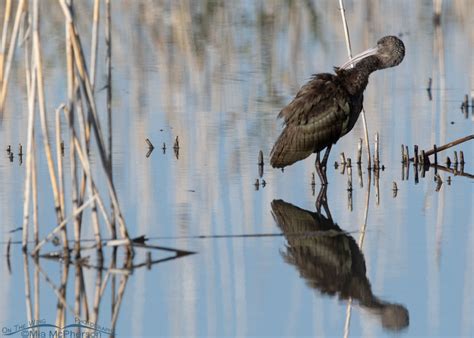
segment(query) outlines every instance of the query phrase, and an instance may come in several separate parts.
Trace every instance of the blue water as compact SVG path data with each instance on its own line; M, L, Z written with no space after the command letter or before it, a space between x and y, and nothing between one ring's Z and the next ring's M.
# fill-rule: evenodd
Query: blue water
M131 236L149 236L148 243L196 253L134 270L128 279L121 274L111 274L100 304L97 325L112 328L112 276L116 276L116 295L121 282L125 285L115 328L117 336L395 336L474 336L474 244L473 178L439 172L444 183L437 192L433 169L415 185L413 166L407 180L402 180L401 144L426 150L473 133L472 113L466 119L459 108L464 97L473 91L474 64L470 47L474 41L473 3L465 1L443 3L441 26L433 26L431 3L386 1L376 4L345 1L354 54L372 45L386 34L400 35L408 51L401 66L372 74L364 102L372 144L375 132L380 134L380 157L385 170L380 172L378 190L372 173L367 217L368 176L365 149L362 168L363 188L359 183L357 167L353 166L352 208L347 199L347 172L343 175L332 166L342 151L355 162L358 140L364 136L361 122L331 150L328 172L328 204L334 223L345 232L343 240L354 241L365 262L366 276L372 294L382 302L401 304L409 314L409 322L398 332L385 328L380 313L355 299L327 294L311 286L297 266L284 261L290 242L273 219L271 201L279 199L312 213L320 186L317 179L314 195L310 184L314 166L313 156L281 171L265 166L263 178L267 185L256 190L258 152L263 150L265 163L282 126L275 116L313 72L326 72L348 59L337 1L242 1L232 2L190 1L113 2L113 174L120 204ZM5 256L8 238L21 242L21 232L8 232L22 225L24 164L20 166L16 155L12 164L5 153L0 162L1 263L0 327L7 328L27 322L24 263L20 244L11 244L11 274ZM66 100L64 56L55 50L63 41L63 16L56 3L51 1L51 13L42 13L42 42L49 127L54 132L54 108ZM12 71L7 108L0 127L0 143L4 149L10 143L17 153L18 142L26 146L26 106L22 48ZM38 142L38 162L41 236L45 236L56 224L43 146ZM52 324L56 323L58 296L39 271L39 319ZM97 98L102 125L106 126L104 48L101 40L97 78ZM88 61L92 4L79 3L76 14ZM65 270L63 263L42 258L39 266L58 288ZM470 141L440 154L440 161L462 150L466 159L465 172L473 174L474 143ZM90 313L93 305L97 270L83 267L84 281ZM74 309L76 268L70 265L65 301ZM101 191L107 191L95 145L90 153ZM84 238L93 239L89 213L85 214ZM34 297L35 262L29 258L31 292ZM146 249L137 249L134 264L146 262ZM150 249L153 259L167 258L175 254ZM67 310L64 324L75 323L75 313ZM179 159L171 149L177 135L180 143ZM155 149L147 159L146 137L154 143ZM429 77L433 78L431 102L426 90ZM112 249L105 249L105 267L110 263ZM96 263L93 250L82 254L90 257L90 264ZM123 250L118 253L118 266L124 262ZM397 197L393 197L393 181L398 185ZM67 193L67 212L71 212L71 200ZM58 250L49 243L44 252ZM81 320L87 318L82 304ZM316 242L321 234L309 236ZM66 172L70 164L65 156Z

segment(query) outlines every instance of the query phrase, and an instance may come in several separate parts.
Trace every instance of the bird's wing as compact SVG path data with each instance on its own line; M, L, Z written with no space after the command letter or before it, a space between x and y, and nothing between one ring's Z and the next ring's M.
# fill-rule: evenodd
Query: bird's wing
M278 116L279 118L283 118L285 125L289 125L302 126L314 123L325 122L329 118L333 123L340 122L342 127L345 120L348 119L350 109L348 99L348 93L341 86L337 80L337 76L330 74L317 74L299 90L292 102L282 109Z
M318 74L300 89L293 101L289 104L279 113L278 117L283 118L285 127L282 133L274 146L271 156L271 164L275 167L284 167L305 158L315 151L319 151L336 142L345 132L348 128L350 119L350 108L348 94L338 83L335 75L329 74Z

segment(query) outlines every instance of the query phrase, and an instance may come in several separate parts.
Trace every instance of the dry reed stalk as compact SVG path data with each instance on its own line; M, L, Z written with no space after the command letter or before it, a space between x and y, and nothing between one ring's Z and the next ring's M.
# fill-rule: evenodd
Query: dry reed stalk
M61 147L61 129L60 112L64 109L65 105L61 104L55 111L55 120L56 142L56 146L57 168L58 172L59 194L59 202L61 210L65 211L64 183L63 166L62 154Z
M38 244L39 238L38 213L38 201L37 184L36 161L36 144L34 136L34 105L36 93L32 86L36 87L36 75L32 76L35 72L31 63L30 62L30 57L31 49L28 44L29 38L29 29L27 29L23 38L25 42L24 46L25 56L24 54L25 66L25 73L29 113L33 115L28 117L32 119L33 128L31 136L31 140L32 144L30 149L27 143L27 157L31 156L31 162L28 163L28 158L27 159L27 172L28 170L28 164L30 165L31 175L31 182L33 209L33 234L35 245ZM24 13L22 20L25 26L26 24L26 18L30 16ZM28 122L28 128L30 125L30 119ZM26 202L26 195L25 200Z
M80 79L82 89L85 93L86 100L88 107L92 114L92 124L95 136L96 136L101 162L104 170L111 200L118 219L122 237L129 239L129 237L122 214L120 210L115 190L110 173L108 159L98 117L96 106L91 87L89 78L86 69L83 52L79 38L76 33L72 16L69 9L64 0L60 0L61 6L68 22L73 48L75 62Z
M86 101L93 117L92 124L97 141L101 157L104 157L103 160L107 160L105 145L96 107L96 105L92 90L91 83L87 71L81 43L75 27L73 19L71 15L69 7L64 2L64 0L60 0L64 11L65 11L65 15L68 21L68 26L74 53L73 52L75 64L80 78L80 83L85 93ZM108 163L104 163L106 169Z
M19 30L20 21L25 4L25 0L20 0L18 5L13 28L12 34L10 40L10 46L9 44L7 59L2 76L2 85L0 93L0 119L2 118L5 104L8 85L8 81L12 62Z
M63 264L63 273L61 277L61 284L59 287L54 284L49 277L45 271L40 267L39 261L35 261L35 265L39 272L43 277L47 284L51 287L53 291L56 295L58 299L58 312L60 306L69 310L73 315L74 313L73 309L67 304L65 297L65 291L67 284L69 267L69 263L66 259ZM60 322L56 321L56 325L59 326ZM64 325L60 326L63 327Z
M57 308L56 321L56 325L60 327L64 327L66 318L66 309L70 310L71 314L75 314L73 309L67 304L66 297L66 292L67 280L64 278L68 276L69 265L65 266L66 270L63 272L61 285L58 289L47 277L47 282L49 281L50 286L55 293L58 300L56 307Z
M100 291L100 297L102 297L108 282L109 278L112 274L111 271L116 265L116 248L113 248L113 251L111 261L108 269L107 270L106 274L101 286ZM115 294L113 293L112 293L113 295Z
M84 315L86 320L90 320L89 308L86 291L85 286L85 284L83 270L82 266L80 264L76 264L76 269L79 271L80 279L81 294L84 311Z
M67 109L64 113L68 122L68 126L70 131L69 146L70 168L71 182L71 186L72 208L73 214L76 214L79 205L82 203L83 199L78 196L77 180L76 157L73 134L72 130L74 130L74 102L75 82L73 51L68 24L65 22L66 57L67 81ZM75 242L74 248L77 254L80 249L81 217L82 214L77 214L73 221L74 236Z
M93 228L94 230L94 234L96 241L97 249L100 250L102 249L102 243L100 233L100 226L97 213L97 207L95 201L94 202L91 209L92 211L91 215ZM84 113L80 105L81 104L77 105L78 115L77 113L80 129L83 131L82 136L83 146L87 148L86 132L85 134L86 123ZM85 173L89 173L82 179L84 184L89 176L88 185L89 183L89 195L95 195L96 188L92 178L91 169L90 163L87 163L87 168L88 168L87 172L84 167L84 173ZM88 156L85 156L88 162ZM76 96L79 97L79 95Z
M345 15L345 10L343 2L343 0L339 0L340 11L344 29L346 44L347 51L348 53L349 59L352 59L351 45L350 40L349 31L346 18ZM366 120L365 111L366 110L362 109L361 113L364 130L365 142L367 150L368 162L368 168L372 167L371 166L371 154L370 149L368 129ZM350 67L353 67L352 63Z
M106 211L102 200L95 185L94 181L92 176L90 163L88 158L81 146L80 142L77 137L73 128L71 131L72 135L71 142L71 148L75 148L75 150L82 165L85 175L91 180L92 190L96 197L99 208L103 214L104 219L111 233L112 233L112 227ZM66 118L69 118L67 113L65 113Z
M38 243L30 255L35 256L42 246L48 242L53 238L55 234L62 230L66 226L68 221L69 221L69 218L77 216L79 214L93 202L97 195L94 195L93 197L81 205L76 211L72 213L73 214L61 222L58 226L54 228L52 232L47 235L43 240Z
M379 135L377 131L374 136L374 170L379 169L380 164L379 153Z
M93 91L95 87L96 67L96 63L98 47L98 28L100 15L100 0L94 0L93 18L92 37L91 47L90 76L92 89Z
M106 101L107 111L108 135L108 149L109 159L108 157L110 176L113 177L112 168L112 77L111 62L112 52L111 29L111 5L110 0L105 0L106 11L105 12L106 19L105 26L106 59L107 79L107 97ZM111 224L113 233L112 234L112 238L116 238L115 218L114 207L112 203L111 208L112 209L111 216L112 214Z
M24 38L26 42L24 45L24 50L25 70L26 85L27 93L27 98L31 97L30 96L31 76L32 69L30 61L31 49L32 48L28 48L29 46L28 42L29 40L29 29L27 34L26 32ZM23 17L24 21L26 21L25 18L26 16Z
M74 282L74 296L75 294L74 301L74 314L79 317L82 318L81 313L80 301L81 293L80 283L79 272L79 268L77 264L76 265Z
M53 193L54 203L56 214L58 224L62 222L64 218L64 211L61 207L60 198L51 147L49 140L49 134L47 125L46 110L42 66L42 60L40 51L41 47L38 28L39 24L38 20L39 16L39 7L38 0L34 0L33 15L33 52L35 60L36 70L37 76L38 96L40 119L43 137L42 136L45 152L50 177L50 181ZM63 229L62 235L64 247L68 247L68 241L65 226Z
M97 269L97 273L95 283L95 293L93 305L93 309L91 318L91 322L96 323L98 322L99 316L99 310L101 299L101 295L102 275L102 263L104 262L101 262L99 268Z
M34 118L36 91L36 73L35 68L37 64L33 63L32 68L32 76L30 84L31 87L28 91L30 95L28 97L28 112L27 135L27 149L26 168L25 179L24 196L23 219L23 231L22 246L23 250L27 250L28 233L29 213L30 193L31 183L30 185L31 175L31 160L32 146L34 134Z
M4 58L6 47L6 43L9 23L10 19L11 11L11 0L7 0L5 3L4 18L4 20L2 32L2 36L0 44L0 88L1 88L3 81L3 71L5 58Z
M28 256L24 251L23 256L23 262L24 278L25 298L26 306L27 318L28 322L31 322L33 318L32 317L32 312L31 295L30 280L29 265L28 260Z
M83 272L82 268L80 264L76 263L75 266L75 272L76 270L75 277L75 315L85 319L87 321L89 321L89 313L87 299L85 290L85 286ZM82 316L81 300L83 300L83 305L84 313Z
M40 318L40 312L39 310L40 306L39 301L40 303L39 293L40 295L39 275L39 271L38 267L39 261L39 257L34 257L33 259L35 264L34 285L34 318L36 319ZM38 334L37 337L39 336Z
M111 326L112 333L114 336L116 324L118 317L118 315L122 301L124 293L128 280L129 276L128 275L124 275L121 280L121 281L117 295L116 302L113 307L113 313L112 315Z
M36 156L36 143L34 139L34 134L33 137L33 145L32 152L27 156L31 156L32 183L33 217L33 232L34 242L36 246L39 242L39 232L38 209L38 191L37 187ZM38 318L40 317L35 317Z
M474 134L472 134L453 141L441 146L434 147L434 148L425 152L425 156L427 157L431 155L436 154L440 152L450 148L456 145L469 141L474 139ZM410 161L414 161L414 158L410 158Z
M376 202L377 207L380 203L380 197L379 180L379 175L378 171L375 171L374 176L375 189L376 201Z

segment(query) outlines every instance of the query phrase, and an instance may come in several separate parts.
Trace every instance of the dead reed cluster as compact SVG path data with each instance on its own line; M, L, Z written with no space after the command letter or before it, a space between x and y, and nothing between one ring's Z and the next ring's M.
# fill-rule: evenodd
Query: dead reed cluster
M100 0L94 1L91 25L92 37L90 43L91 54L89 59L85 57L83 46L85 42L79 33L76 25L72 0L58 0L57 4L64 15L64 40L65 50L56 52L64 54L67 79L67 87L64 93L64 102L58 102L56 112L47 111L45 94L42 55L42 38L39 28L42 17L47 21L47 13L40 13L39 0L26 1L22 0L16 2L8 0L5 3L0 49L0 119L3 115L8 90L9 78L14 58L22 48L24 55L27 102L28 106L25 185L24 190L23 225L23 250L27 251L30 223L33 223L33 235L35 246L30 254L37 255L42 246L57 235L61 233L64 254L68 256L73 247L75 254L80 255L81 228L83 219L82 214L86 209L90 208L96 248L100 253L103 245L101 224L105 224L111 240L107 241L106 245L126 245L127 251L131 252L131 242L118 200L112 177L112 126L111 103L112 98L111 77L111 37L110 30L111 22L110 1L106 0L103 22L106 56L107 92L106 99L107 129L108 141L100 122L95 91L95 79L97 71L97 58L99 46ZM57 225L55 229L41 240L39 235L37 166L38 166L37 140L42 140L53 196ZM89 154L92 143L97 144L97 151L101 166L102 173L98 173L92 170ZM65 173L62 155L65 148L69 150L70 173ZM97 188L97 178L99 174L105 178L107 190L102 192ZM50 136L48 122L54 114L55 124L55 136ZM74 236L74 245L70 248L68 241L68 232L72 229ZM71 193L65 194L65 180L70 180ZM66 210L66 198L71 198L72 210ZM103 195L108 195L112 207L107 206ZM61 131L62 119L66 120L67 130Z

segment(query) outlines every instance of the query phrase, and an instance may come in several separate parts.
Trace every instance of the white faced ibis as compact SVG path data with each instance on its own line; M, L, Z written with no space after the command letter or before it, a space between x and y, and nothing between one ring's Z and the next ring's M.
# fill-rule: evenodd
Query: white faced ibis
M284 128L272 149L270 162L273 167L283 168L316 153L316 169L323 184L327 184L326 173L326 165L331 147L343 136L349 132L354 126L362 109L363 93L368 83L369 74L377 70L397 66L404 59L405 49L403 42L395 36L385 36L378 41L376 47L367 50L358 55L340 67L335 67L335 74L326 73L316 74L298 92L292 102L282 109L278 116L284 119ZM326 147L322 163L319 157L320 153ZM353 64L353 68L348 67Z

